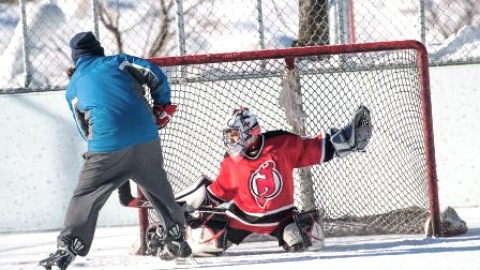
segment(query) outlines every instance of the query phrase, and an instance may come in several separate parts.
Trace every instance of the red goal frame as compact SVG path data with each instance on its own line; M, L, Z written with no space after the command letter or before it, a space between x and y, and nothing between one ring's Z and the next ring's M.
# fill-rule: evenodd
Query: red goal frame
M147 59L151 62L162 67L184 65L228 62L242 60L241 61L271 59L284 59L288 70L294 67L294 58L302 56L316 56L368 52L410 49L416 51L419 71L422 119L424 136L423 140L425 148L427 181L428 185L429 207L433 236L441 236L440 223L440 216L435 155L431 99L428 56L425 46L420 42L413 40L407 40L403 41L395 41L355 44L302 47L238 52L207 54L167 57L162 57ZM145 236L146 225L148 221L146 208L139 208L140 228L140 234L143 240ZM137 195L142 196L140 190Z

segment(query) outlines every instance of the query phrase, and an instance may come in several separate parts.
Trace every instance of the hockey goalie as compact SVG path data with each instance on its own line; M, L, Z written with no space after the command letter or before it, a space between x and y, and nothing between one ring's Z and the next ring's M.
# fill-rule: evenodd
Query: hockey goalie
M373 129L369 110L361 105L355 113L351 122L342 129L333 129L327 134L320 134L314 137L305 137L281 130L262 132L257 118L248 108L242 107L235 110L227 118L223 132L223 141L227 151L221 163L219 173L214 182L205 176L200 177L194 184L176 195L176 199L186 212L187 220L186 236L195 256L205 256L220 255L233 244L239 245L250 234L267 234L277 239L280 246L287 252L316 251L324 247L324 235L322 225L322 216L318 209L298 210L294 203L294 190L293 169L316 165L338 158L342 158L353 152L364 150L369 142ZM155 254L160 247L156 244L154 231L159 229L152 226L147 233L148 253Z

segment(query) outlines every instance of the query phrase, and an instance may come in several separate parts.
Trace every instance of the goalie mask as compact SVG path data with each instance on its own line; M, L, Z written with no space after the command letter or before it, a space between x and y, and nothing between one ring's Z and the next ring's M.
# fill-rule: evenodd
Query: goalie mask
M236 156L245 152L249 145L255 141L256 136L260 134L261 130L255 115L251 113L249 109L245 107L241 107L233 111L232 115L229 116L226 121L226 126L223 130L223 138L224 144L228 152L232 156Z

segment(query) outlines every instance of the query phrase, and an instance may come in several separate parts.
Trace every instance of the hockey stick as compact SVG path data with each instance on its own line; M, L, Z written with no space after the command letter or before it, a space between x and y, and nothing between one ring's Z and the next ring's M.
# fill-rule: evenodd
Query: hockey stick
M138 208L153 208L149 201L145 199L138 198L131 195L131 189L130 182L128 181L118 189L118 194L120 203L123 207ZM224 208L218 208L204 206L194 210L207 213L223 213L227 210Z
M152 208L152 207L148 200L140 198L134 197L132 196L131 191L130 181L126 181L118 190L119 202L123 207L140 208Z

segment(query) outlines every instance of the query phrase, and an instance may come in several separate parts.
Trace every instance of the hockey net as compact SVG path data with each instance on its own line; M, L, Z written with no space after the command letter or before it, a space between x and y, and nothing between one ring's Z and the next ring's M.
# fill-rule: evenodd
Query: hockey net
M170 80L172 91L172 102L179 105L176 115L160 135L163 146L166 170L176 193L190 185L202 174L215 178L225 151L222 141L222 128L226 116L239 106L248 106L257 115L263 131L281 129L304 135L315 135L332 127L340 128L350 121L353 113L361 103L371 110L374 128L373 136L365 153L358 153L320 165L295 171L296 190L295 199L300 209L323 208L326 236L377 234L410 234L423 233L426 220L432 220L434 234L438 236L439 205L437 192L427 54L424 46L414 40L363 44L307 47L232 53L159 58L149 59L164 69ZM141 228L145 229L148 225L147 210L141 208Z

